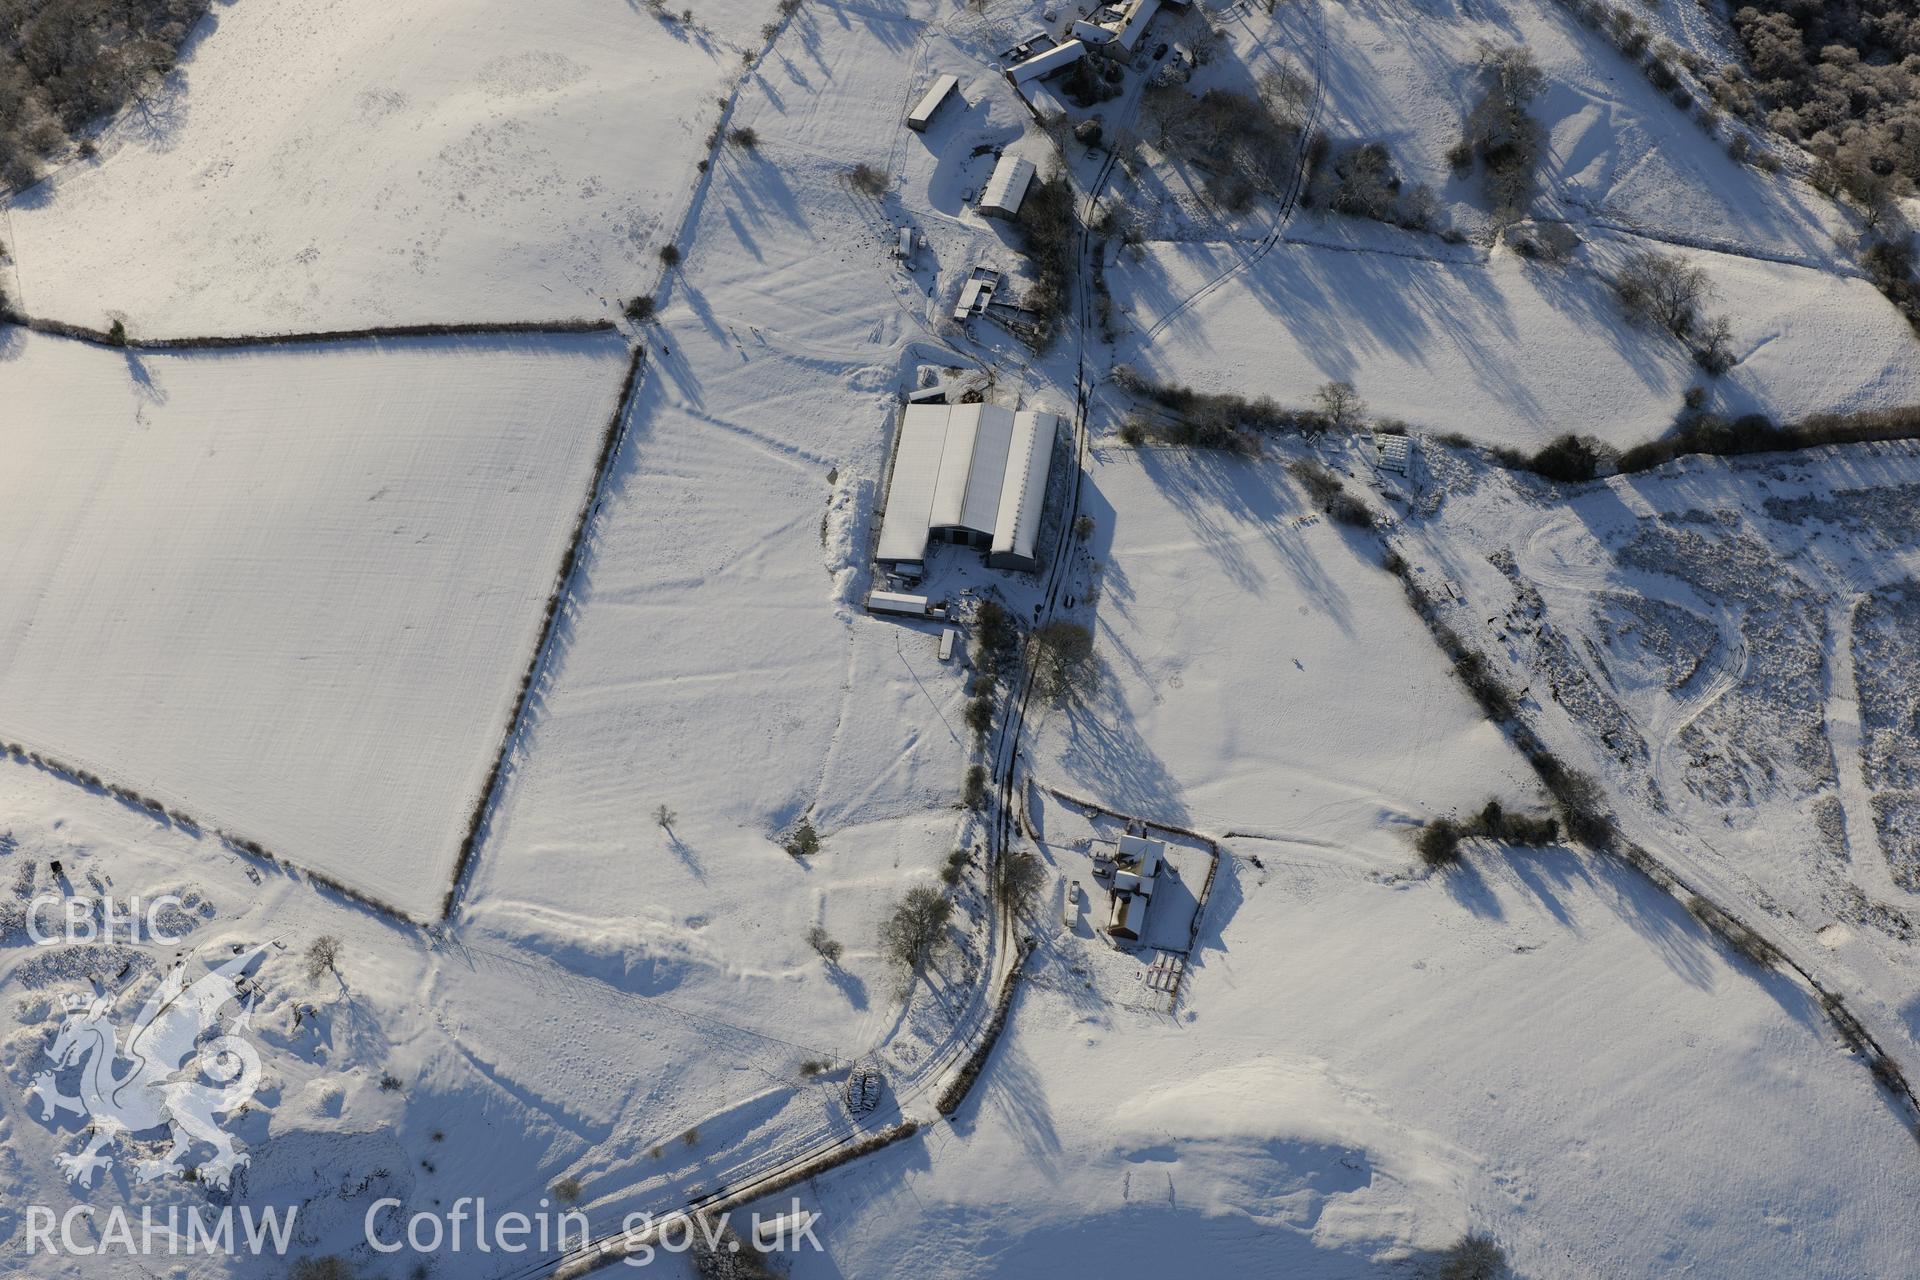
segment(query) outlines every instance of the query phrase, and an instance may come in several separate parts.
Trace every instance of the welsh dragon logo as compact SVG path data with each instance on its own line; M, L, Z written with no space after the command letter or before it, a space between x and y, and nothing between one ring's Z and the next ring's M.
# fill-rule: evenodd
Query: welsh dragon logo
M110 1019L112 996L69 995L64 1002L66 1016L46 1054L56 1069L39 1071L27 1093L41 1102L41 1120L50 1122L63 1112L90 1118L92 1134L81 1150L55 1157L69 1182L90 1189L96 1174L113 1163L109 1151L120 1136L139 1138L164 1129L172 1142L161 1158L134 1161L134 1172L141 1183L194 1172L200 1180L222 1190L249 1160L215 1119L217 1112L230 1116L256 1092L261 1070L257 1050L242 1036L250 1024L255 998L242 990L249 968L266 952L264 946L237 954L188 986L184 964L177 964L145 1002L123 1046ZM195 1167L187 1159L196 1141L213 1146L215 1155ZM58 1087L63 1076L77 1069L78 1094L68 1095ZM231 1004L239 1009L223 1031L221 1014Z

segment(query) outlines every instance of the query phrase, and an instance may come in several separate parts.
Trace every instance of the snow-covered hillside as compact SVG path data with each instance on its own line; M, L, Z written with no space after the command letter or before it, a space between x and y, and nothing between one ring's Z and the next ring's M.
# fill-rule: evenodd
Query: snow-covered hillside
M1909 1198L1920 1064L1920 760L1911 677L1920 673L1920 449L1901 443L1677 464L1562 491L1437 435L1529 449L1567 431L1628 445L1666 432L1680 408L1783 419L1920 402L1920 343L1862 266L1862 218L1806 185L1807 157L1775 138L1778 173L1746 164L1559 0L1169 1L1131 52L1024 99L1004 72L1093 8L950 0L558 0L546 5L230 0L194 31L178 68L47 181L6 204L0 288L25 314L100 331L0 325L0 743L0 1065L0 1270L44 1280L516 1280L572 1275L634 1215L718 1206L817 1209L823 1251L778 1262L792 1276L1428 1275L1469 1231L1496 1242L1515 1277L1905 1275L1920 1246ZM890 473L910 392L1060 416L1032 573L987 566L978 546L937 543L917 577L875 562L878 523L912 516ZM150 1173L176 1119L132 1129L85 1065L143 1069L133 1022L176 963L190 976L255 950L261 962L220 1032L258 1053L259 1079L207 1123L245 1148L229 1187ZM1164 125L1165 94L1266 93L1338 147L1379 139L1405 185L1434 188L1427 231L1332 213L1333 160L1302 195L1291 158L1232 209ZM30 1254L22 1207L214 1206L299 1208L287 1258ZM1484 79L1482 42L1533 51L1543 152L1533 226L1572 229L1565 254L1526 255L1496 233L1480 178L1448 161ZM1704 267L1736 363L1711 378L1671 332L1627 323L1611 277L1645 250ZM575 1208L593 1236L511 1254L373 1244L369 1212L444 1214L479 1197L492 1215ZM1208 451L1136 413L1233 416L1140 379L1305 407L1328 379L1356 384L1354 420L1259 422ZM1549 829L1546 752L1595 777L1622 836L1686 887ZM174 894L175 942L36 945L28 923ZM524 330L165 350L139 338L353 329L417 322ZM1468 837L1450 865L1415 833L1493 800L1534 823L1535 846ZM1683 1L1634 11L1705 66L1735 56L1716 14ZM1043 185L1025 224L975 207L1003 157L1031 160ZM1412 424L1409 469L1387 470L1363 425L1386 416ZM1707 927L1696 890L1760 929L1744 957ZM1510 685L1520 720L1491 721L1463 676ZM1159 870L1111 862L1123 835L1168 841ZM923 131L902 116L942 74L958 85ZM96 1141L115 1161L82 1186L70 1157ZM1238 119L1283 132L1277 106L1249 95ZM614 321L595 332L526 332L556 318ZM955 316L966 283L992 281L991 303Z
M674 238L743 47L760 48L759 25L776 16L772 0L712 0L697 7L692 24L627 3L386 3L382 0L246 0L217 8L162 94L112 125L97 160L75 162L13 204L11 219L19 303L34 313L103 328L108 311L124 313L133 332L157 335L298 332L398 323L602 317L658 276L657 249Z
M1522 800L1535 790L1528 769L1451 678L1369 545L1316 512L1273 457L1252 462L1115 448L1101 451L1081 506L1096 528L1080 577L1096 595L1082 610L1097 629L1101 687L1088 702L1049 713L1041 723L1045 781L1114 809L1216 833L1240 832L1405 857L1405 825L1501 794Z
M1752 972L1635 873L1567 851L1474 853L1460 870L1431 878L1342 851L1238 841L1214 895L1227 904L1202 946L1180 1017L1127 1010L1142 968L1106 969L1099 940L1040 922L1042 956L975 1100L926 1140L820 1178L807 1205L824 1215L826 1254L798 1260L796 1278L932 1270L963 1277L1230 1272L1340 1278L1432 1272L1436 1254L1470 1228L1489 1230L1506 1245L1517 1276L1901 1274L1920 1239L1898 1209L1913 1147L1799 988ZM1056 809L1047 830L1063 873L1086 865Z
M1920 1042L1920 1001L1914 995L1920 862L1906 817L1911 783L1903 763L1913 728L1906 689L1914 661L1905 597L1920 570L1920 530L1913 511L1915 449L1903 443L1736 460L1685 459L1651 473L1560 493L1531 479L1484 471L1443 450L1434 457L1433 515L1408 525L1418 557L1464 589L1460 629L1514 671L1558 739L1610 780L1640 836L1726 878L1800 940L1860 983L1912 1045Z
M1220 26L1222 51L1193 73L1195 90L1281 69L1313 85L1312 125L1336 145L1382 142L1404 187L1430 186L1438 213L1430 233L1326 213L1333 178L1325 169L1286 219L1271 207L1225 221L1166 173L1163 158L1132 159L1114 179L1113 206L1151 228L1144 244L1110 249L1118 357L1159 379L1301 405L1321 381L1351 381L1378 414L1528 450L1569 429L1627 446L1665 431L1690 385L1707 380L1731 413L1764 412L1783 420L1920 399L1920 355L1907 322L1865 282L1847 254L1859 224L1786 170L1768 175L1729 158L1725 124L1714 137L1649 84L1613 46L1551 0L1480 4L1431 3L1299 5L1237 9ZM1519 44L1535 57L1546 86L1529 108L1545 134L1533 217L1569 228L1582 244L1561 264L1532 261L1493 241L1478 177L1447 162L1480 89L1482 50ZM1722 379L1705 379L1681 342L1627 323L1610 285L1625 258L1639 251L1678 254L1707 273L1713 292L1704 310L1730 317L1736 366ZM1713 64L1729 57L1704 15L1641 13Z
M1628 324L1606 278L1620 261L1645 243L1605 233L1568 266L1539 265L1509 253L1408 243L1408 235L1348 224L1326 226L1328 244L1284 242L1249 265L1246 246L1156 242L1137 258L1123 251L1110 274L1132 330L1118 345L1121 357L1155 379L1305 404L1314 386L1333 378L1353 383L1374 411L1436 430L1530 450L1571 429L1626 447L1664 433L1691 385L1712 381L1720 405L1733 414L1763 412L1782 420L1920 400L1920 350L1907 323L1864 281L1805 268L1703 251L1682 251L1708 274L1717 292L1712 305L1733 317L1735 366L1723 379L1705 380L1684 346L1667 335Z

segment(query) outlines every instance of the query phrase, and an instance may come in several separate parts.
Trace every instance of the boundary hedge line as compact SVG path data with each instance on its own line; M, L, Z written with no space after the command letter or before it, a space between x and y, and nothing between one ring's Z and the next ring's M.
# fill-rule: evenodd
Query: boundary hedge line
M1503 469L1530 473L1561 484L1581 483L1601 477L1609 467L1618 475L1639 474L1687 456L1733 457L1775 452L1793 452L1829 446L1920 439L1920 404L1837 414L1817 414L1784 426L1757 412L1731 419L1715 413L1684 411L1670 434L1635 445L1618 452L1593 437L1565 433L1530 455L1508 446L1483 445L1455 432L1437 436L1441 443L1474 449Z
M0 750L17 761L43 770L73 784L98 791L130 807L148 812L157 821L167 822L197 835L212 834L231 850L283 868L357 904L409 926L423 927L430 923L321 872L317 872L289 860L252 839L203 822L185 812L132 789L108 781L88 770L13 742L0 742Z
M955 1077L941 1093L936 1104L939 1115L949 1118L963 1104L997 1044L1011 1010L1012 1001L1022 979L1024 966L1034 947L1033 939L1029 938L1022 941L1020 951L1005 978L992 1015L983 1033L980 1043L973 1049Z
M1920 438L1920 404L1842 414L1819 414L1791 424L1777 425L1763 415L1753 414L1730 420L1709 413L1683 419L1670 436L1633 446L1621 454L1616 465L1621 474L1639 473L1686 455L1737 456L1760 453L1796 451L1826 446Z
M609 319L577 319L546 322L434 323L365 327L353 329L243 335L222 335L116 340L110 332L61 321L31 317L11 310L0 310L0 325L10 325L41 334L65 338L115 350L161 352L320 344L388 339L527 334L585 334L616 331L617 325Z
M559 607L578 559L586 528L615 455L646 357L645 345L633 348L614 410L604 430L594 471L543 613L541 635L523 676L486 785L475 803L438 919L449 917L471 861L486 816L503 777L513 738L525 713L535 674L550 644ZM522 334L586 334L616 331L617 326L610 320L476 324L428 324L261 336L215 336L115 342L103 331L0 312L0 323L117 350L170 351L249 348L401 338ZM412 915L325 874L288 860L256 841L201 822L187 814L91 772L12 743L0 742L0 750L77 784L92 788L195 832L211 832L235 850L287 868L359 904L408 925L425 926L435 923Z
M588 524L601 499L605 481L625 435L624 428L645 361L645 345L635 347L611 416L605 428L592 478L582 501L573 532L560 564L543 613L541 632L523 676L485 787L476 801L442 905L441 920L450 917L471 865L485 821L502 786L512 745L522 725L536 675L551 648L560 608L579 560Z

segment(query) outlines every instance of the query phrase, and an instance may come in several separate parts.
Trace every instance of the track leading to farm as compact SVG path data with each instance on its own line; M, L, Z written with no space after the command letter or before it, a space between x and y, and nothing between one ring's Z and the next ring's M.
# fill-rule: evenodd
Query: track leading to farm
M1315 30L1313 67L1314 89L1307 116L1300 129L1296 163L1271 227L1244 256L1200 286L1161 316L1142 337L1142 343L1149 343L1157 337L1175 320L1236 276L1259 262L1282 241L1297 205L1307 177L1309 143L1318 124L1324 101L1326 42L1324 9L1317 0L1314 6ZM1246 6L1237 6L1232 17L1244 25L1246 18Z

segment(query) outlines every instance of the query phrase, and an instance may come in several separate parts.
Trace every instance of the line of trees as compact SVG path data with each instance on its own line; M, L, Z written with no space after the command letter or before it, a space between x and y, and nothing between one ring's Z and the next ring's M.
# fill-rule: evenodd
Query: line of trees
M1133 448L1150 442L1196 448L1248 453L1258 452L1257 434L1286 431L1347 430L1358 426L1364 407L1350 383L1331 382L1316 390L1314 409L1291 409L1266 396L1250 398L1227 392L1206 392L1181 384L1157 383L1129 364L1115 365L1110 378L1117 386L1166 410L1165 415L1134 415L1121 429L1122 442Z
M1073 192L1065 177L1057 173L1031 185L1014 220L1022 236L1022 248L1033 267L1034 284L1026 299L1037 325L1034 346L1043 351L1052 344L1070 302L1078 219Z
M1507 469L1526 471L1560 483L1588 482L1605 472L1628 474L1643 472L1687 455L1732 456L1797 450L1834 445L1920 439L1920 405L1842 414L1817 414L1797 422L1779 424L1763 413L1731 417L1702 408L1702 397L1689 394L1689 402L1676 419L1670 433L1620 451L1590 435L1562 434L1531 455L1505 446L1485 450L1492 460ZM1463 447L1471 443L1465 436L1442 436L1441 442Z
M1429 820L1420 827L1415 838L1416 851L1428 866L1446 866L1458 860L1460 844L1467 839L1482 838L1510 845L1537 846L1552 844L1559 837L1559 824L1552 816L1520 813L1507 809L1499 800L1490 798L1479 811L1464 819L1440 817Z
M1404 186L1387 145L1377 140L1333 145L1320 133L1309 143L1308 190L1302 193L1301 204L1311 206L1317 197L1314 185L1323 164L1331 178L1323 198L1327 207L1335 213L1378 221L1413 231L1428 232L1439 230L1440 200L1427 183Z
M1197 96L1178 85L1151 85L1143 91L1141 121L1144 135L1155 147L1197 169L1210 200L1226 213L1243 214L1260 197L1276 198L1284 192L1298 164L1304 103L1298 77L1276 72L1262 79L1256 95L1214 87Z

